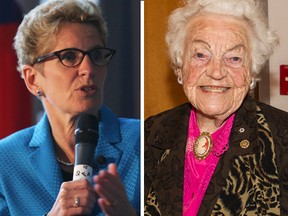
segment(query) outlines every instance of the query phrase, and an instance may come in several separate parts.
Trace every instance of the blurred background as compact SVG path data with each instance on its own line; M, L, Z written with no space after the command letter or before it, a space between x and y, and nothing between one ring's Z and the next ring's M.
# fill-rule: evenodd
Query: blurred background
M109 34L108 43L107 47L109 47L116 50L116 54L108 68L108 75L105 86L104 95L104 103L112 109L119 117L140 118L140 1L130 0L94 0L95 3L101 7L104 17L107 22ZM0 139L18 130L35 124L43 114L43 108L39 100L30 94L26 88L24 83L16 69L17 58L12 47L13 39L23 16L37 5L46 2L43 0L0 0L0 97Z

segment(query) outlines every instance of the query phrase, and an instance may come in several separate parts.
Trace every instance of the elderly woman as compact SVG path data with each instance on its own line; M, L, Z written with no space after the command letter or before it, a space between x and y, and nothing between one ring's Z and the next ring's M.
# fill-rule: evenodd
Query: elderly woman
M0 190L0 215L105 215L134 215L139 212L140 192L139 150L140 130L139 120L119 118L103 104L103 87L107 72L107 66L114 55L115 51L106 47L107 32L105 23L99 9L91 1L83 0L52 0L38 6L26 15L18 30L14 44L19 61L18 68L29 91L40 99L45 109L45 113L42 119L37 125L15 133L0 141L0 161L1 165ZM91 185L86 179L72 181L75 153L74 131L77 117L83 113L94 114L99 120L99 139L93 161L93 182Z
M177 9L171 14L166 39L173 68L189 102L147 119L145 125L145 215L190 215L288 215L288 113L256 101L249 94L249 89L253 89L259 77L259 71L271 54L274 47L279 42L275 34L268 29L261 11L261 5L253 0L190 0L182 7Z

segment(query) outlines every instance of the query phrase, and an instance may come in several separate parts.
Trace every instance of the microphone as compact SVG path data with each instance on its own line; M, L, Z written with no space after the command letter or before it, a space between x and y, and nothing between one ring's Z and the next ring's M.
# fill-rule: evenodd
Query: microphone
M78 117L76 125L76 129L74 133L75 143L75 162L73 174L73 180L86 179L92 184L93 170L92 166L93 162L93 158L98 140L99 136L98 131L98 120L96 116L89 114L82 114Z

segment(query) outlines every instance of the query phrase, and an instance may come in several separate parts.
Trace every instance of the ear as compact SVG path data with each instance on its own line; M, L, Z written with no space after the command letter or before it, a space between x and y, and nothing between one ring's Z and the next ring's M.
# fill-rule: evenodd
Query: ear
M180 78L183 82L183 73L182 68L178 68L178 66L174 71L174 72L178 79L178 83L179 81Z
M178 67L174 70L174 71L177 77L181 77L182 79L182 69Z
M33 95L37 96L37 90L39 90L38 79L37 81L38 76L37 76L39 73L33 66L29 65L24 65L23 69L22 70L24 80L27 88Z

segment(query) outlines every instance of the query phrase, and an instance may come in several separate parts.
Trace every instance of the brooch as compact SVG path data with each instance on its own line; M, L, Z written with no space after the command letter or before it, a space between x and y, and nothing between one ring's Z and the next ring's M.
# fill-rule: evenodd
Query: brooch
M212 139L210 133L206 132L202 132L198 137L195 142L193 149L195 157L200 160L205 159L209 154L211 150L213 145L212 143Z

